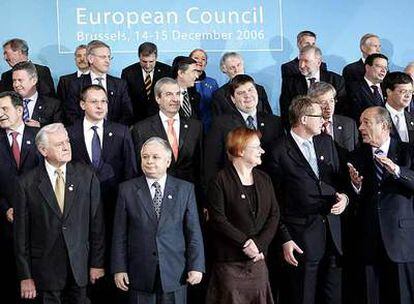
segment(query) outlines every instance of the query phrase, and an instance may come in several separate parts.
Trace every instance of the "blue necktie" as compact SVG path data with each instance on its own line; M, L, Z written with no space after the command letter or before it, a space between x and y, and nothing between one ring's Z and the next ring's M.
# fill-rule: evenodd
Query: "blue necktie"
M100 140L99 136L97 132L97 126L92 126L91 128L94 132L92 140L92 163L94 167L94 168L98 168L100 163L101 155L101 147Z
M23 121L25 122L29 120L30 119L28 105L31 100L29 99L24 99L23 102Z
M381 164L374 158L375 172L376 177L378 182L380 183L382 181L383 173L383 168ZM375 150L374 153L375 156L383 156L383 151L379 148Z
M313 171L317 177L319 177L319 173L317 161L315 153L313 151L313 146L311 142L309 141L304 141L303 144L303 146L305 149L306 158Z
M379 91L378 86L374 85L371 86L371 87L373 90L373 96L375 104L375 105L380 106L384 106L384 102L382 97Z
M254 122L254 118L253 117L249 115L246 120L246 124L247 128L254 130L256 129Z

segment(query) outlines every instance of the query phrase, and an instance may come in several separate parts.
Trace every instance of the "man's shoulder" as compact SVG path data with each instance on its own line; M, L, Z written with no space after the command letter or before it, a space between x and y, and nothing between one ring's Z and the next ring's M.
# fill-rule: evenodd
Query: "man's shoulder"
M164 72L170 72L172 68L171 67L171 66L162 62L158 61L156 61L155 69L159 69Z
M139 70L141 69L141 67L139 63L140 62L135 62L137 63L134 63L126 67L122 70L122 74L135 73Z

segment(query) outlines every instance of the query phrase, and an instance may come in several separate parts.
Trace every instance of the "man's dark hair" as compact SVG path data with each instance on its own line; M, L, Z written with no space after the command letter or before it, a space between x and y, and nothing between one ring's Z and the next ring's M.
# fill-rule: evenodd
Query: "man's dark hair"
M195 64L196 62L195 60L189 57L183 56L178 56L174 58L172 66L172 75L174 79L176 79L178 75L178 71L187 71L189 67L191 64Z
M84 87L83 87L79 95L80 99L80 100L85 101L87 93L92 90L99 91L101 90L106 93L104 94L107 95L105 88L99 85L95 84L90 84L92 85L88 85Z
M365 65L373 66L375 59L380 58L385 59L388 63L388 59L387 56L384 55L379 53L375 53L373 54L372 54L368 56L367 57L365 61Z
M13 91L6 91L1 93L0 94L0 98L10 97L11 101L12 104L15 109L18 105L19 106L23 107L23 100L21 96L17 93Z
M157 58L158 52L157 46L153 43L149 42L145 42L141 44L138 49L138 55L147 56L154 54Z
M291 104L289 107L289 121L291 126L294 127L298 125L299 125L300 119L304 116L309 114L312 109L313 104L318 104L317 102L312 99L308 96L299 95L294 98L293 99Z
M236 75L233 79L231 79L229 86L229 90L228 92L229 96L234 96L234 93L237 88L247 83L251 83L254 85L255 85L255 81L254 80L251 76L244 74L238 74L240 75Z
M301 38L307 36L312 37L316 39L317 38L315 33L311 31L307 30L306 30L299 32L297 35L297 42L299 42Z
M382 83L383 89L385 92L388 88L392 91L394 90L396 85L401 84L413 84L413 81L411 77L407 74L403 72L391 72L386 75Z

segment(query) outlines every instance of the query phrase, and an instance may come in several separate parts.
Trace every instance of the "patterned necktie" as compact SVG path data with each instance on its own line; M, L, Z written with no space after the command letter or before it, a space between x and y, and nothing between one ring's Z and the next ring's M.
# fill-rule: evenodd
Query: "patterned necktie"
M404 123L405 119L403 119L399 114L395 115L395 126L402 142L409 142L408 133L403 130L402 125Z
M105 78L101 77L97 77L94 79L98 81L98 85L102 87L104 87L103 84L103 79Z
M155 193L153 199L153 205L156 215L157 219L159 219L161 214L162 195L161 188L160 184L156 181L151 185L155 188Z
M171 118L170 117L167 121L168 125L167 135L168 139L169 142L173 152L174 158L176 161L178 158L178 142L176 134L174 127L174 123L175 119Z
M28 105L30 103L31 99L24 99L23 102L23 121L26 122L30 119Z
M63 175L63 171L60 169L56 169L55 172L56 177L55 186L55 193L58 204L61 211L63 214L64 206L65 184L65 183Z
M92 129L94 133L92 139L92 150L91 148L92 154L92 163L95 169L97 169L99 166L101 158L101 147L100 140L99 136L97 132L98 126L92 126L91 129Z
M325 121L323 125L322 130L325 134L332 136L331 123L329 120L327 121Z
M318 166L317 162L316 155L313 150L313 146L311 142L309 141L305 141L304 140L303 145L305 152L306 155L305 156L308 162L316 176L319 177Z
M183 91L183 99L182 108L184 115L186 118L190 118L192 113L191 105L189 100L189 96L187 91Z
M375 105L379 106L383 106L384 104L383 98L382 97L379 91L378 86L374 85L371 86L371 87L373 90L373 96L375 104Z
M151 79L150 73L147 73L146 76L144 83L145 87L146 94L148 98L149 98L151 91L152 80Z
M380 183L382 181L383 173L383 168L381 164L374 158L375 174L376 177L378 182ZM374 151L374 155L379 157L384 156L383 154L384 152L379 148Z
M310 79L309 77L309 87L313 87L311 86L316 83L316 78L315 77L311 77Z
M255 130L256 128L254 122L254 118L250 115L249 115L246 120L246 127L250 129Z
M12 138L12 143L11 147L12 153L16 163L17 167L18 169L20 165L20 149L19 145L17 141L17 136L20 134L16 131L14 131L10 133L10 134Z

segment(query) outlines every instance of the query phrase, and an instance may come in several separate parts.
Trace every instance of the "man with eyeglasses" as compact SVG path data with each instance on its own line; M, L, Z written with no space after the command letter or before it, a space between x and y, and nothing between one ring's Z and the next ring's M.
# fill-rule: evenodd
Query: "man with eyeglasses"
M64 102L64 112L66 119L66 124L71 125L78 119L83 117L79 101L79 95L83 88L89 85L94 84L102 86L107 93L108 99L108 113L107 118L111 121L121 123L127 125L131 124L133 115L132 110L132 105L128 93L126 81L108 74L111 62L113 58L111 52L109 45L99 40L93 40L87 44L87 58L89 65L90 73L79 78L71 82L69 89L68 98Z
M383 85L384 92L386 93L386 102L385 107L390 114L392 122L391 135L403 142L414 143L414 115L408 112L407 110L411 102L413 95L413 80L408 74L401 72L391 72L384 78Z
M71 141L73 154L73 160L88 165L95 173L99 179L102 197L106 232L105 237L107 250L105 256L105 265L107 274L104 279L90 289L90 296L92 303L117 303L117 292L111 276L109 274L109 265L112 234L113 219L119 184L136 176L137 171L136 160L133 143L127 126L105 119L108 111L108 98L104 88L96 84L92 84L83 88L80 95L80 106L84 113L84 118L76 121L68 130L69 137Z
M350 84L348 94L350 96L353 110L351 116L358 122L361 114L366 108L373 106L385 106L385 102L381 85L388 70L388 59L384 54L375 53L368 56L365 60L365 72L364 77L361 81L356 81Z
M342 254L341 239L341 225L340 216L348 204L348 197L340 190L344 188L340 181L340 167L335 145L331 137L321 133L323 122L323 113L320 105L307 96L298 96L293 100L289 110L289 115L291 127L287 135L277 141L270 152L270 160L267 167L274 183L277 200L281 206L281 218L279 230L279 239L274 245L282 243L284 260L287 264L282 268L286 273L281 286L281 298L287 303L300 303L304 304L325 303L341 303L341 267L339 260Z

